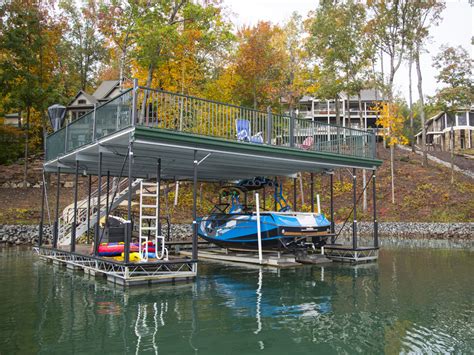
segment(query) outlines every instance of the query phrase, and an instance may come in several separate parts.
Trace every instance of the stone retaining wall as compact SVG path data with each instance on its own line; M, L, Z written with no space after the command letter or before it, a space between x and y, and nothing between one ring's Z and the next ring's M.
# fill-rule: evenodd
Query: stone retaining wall
M393 222L384 222L379 224L379 239L382 246L396 245L401 246L428 247L467 248L474 248L474 223L415 223ZM38 225L0 225L0 244L16 245L25 244L36 244L38 236ZM362 222L358 224L359 240L359 245L372 245L373 241L373 223ZM192 226L189 224L176 224L171 226L171 236L173 240L189 240L192 235ZM352 223L347 223L336 242L344 244L352 244ZM47 244L50 244L52 239L52 227L46 225L44 231L44 239ZM167 237L167 226L163 225L163 234ZM340 231L341 225L336 225L336 234Z

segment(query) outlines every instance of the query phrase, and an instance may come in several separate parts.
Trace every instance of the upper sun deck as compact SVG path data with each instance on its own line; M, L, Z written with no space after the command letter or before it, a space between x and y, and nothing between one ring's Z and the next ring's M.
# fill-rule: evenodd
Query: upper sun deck
M229 178L250 175L287 174L298 170L309 171L347 167L374 169L382 163L375 156L375 134L371 132L331 125L293 117L236 106L205 99L137 86L124 92L119 96L89 112L80 118L47 137L46 148L45 169L52 171L58 165L68 170L68 164L77 159L83 161L90 173L94 171L92 156L106 147L106 151L115 152L118 157L125 154L131 142L140 152L139 156L153 158L161 157L175 163L170 165L169 176L188 178L188 173L178 166L180 157L184 157L190 149L221 154L225 161L221 161L223 169L219 169L219 162L215 161L214 170L208 174L207 179ZM233 163L223 156L225 152L231 153L236 163L234 173L226 171L225 164ZM121 173L119 159L109 167L112 175ZM140 169L148 176L146 163L142 162ZM237 172L239 168L247 168L247 172ZM263 169L260 162L265 162L267 169Z

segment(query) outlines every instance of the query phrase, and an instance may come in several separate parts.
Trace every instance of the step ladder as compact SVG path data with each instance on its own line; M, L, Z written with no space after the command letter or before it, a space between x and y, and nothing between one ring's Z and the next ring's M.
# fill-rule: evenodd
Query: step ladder
M147 182L142 180L140 183L140 196L139 231L139 253L143 262L148 262L148 243L150 240L154 240L156 258L160 260L168 260L168 251L165 245L165 238L161 235L159 235L159 202L159 184L156 182ZM158 249L160 245L160 250Z

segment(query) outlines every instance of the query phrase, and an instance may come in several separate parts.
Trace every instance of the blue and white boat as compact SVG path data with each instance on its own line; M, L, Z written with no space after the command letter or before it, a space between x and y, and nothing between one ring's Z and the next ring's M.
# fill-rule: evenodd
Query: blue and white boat
M286 203L278 201L280 206L284 205L284 211L260 211L260 222L262 246L265 249L285 249L305 245L310 241L316 246L323 246L330 235L330 223L322 213L314 213L294 212L290 211ZM239 191L244 191L241 185L232 189L230 195L232 199L232 204L217 204L210 215L198 219L198 235L202 238L219 246L230 248L257 249L258 244L257 223L257 213L249 210L248 206L243 206L239 201Z

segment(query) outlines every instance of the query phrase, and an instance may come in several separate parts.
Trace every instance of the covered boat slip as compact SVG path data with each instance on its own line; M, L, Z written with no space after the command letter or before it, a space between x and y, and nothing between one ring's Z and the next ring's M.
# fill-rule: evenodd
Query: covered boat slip
M162 180L192 180L194 188L193 221L197 220L196 209L196 190L198 181L226 181L265 176L295 177L298 172L325 172L331 174L331 191L333 170L340 168L352 168L355 190L355 169L368 169L374 172L371 179L375 191L375 170L382 162L375 158L375 134L368 132L334 126L290 116L276 115L269 110L265 112L137 86L135 80L135 87L48 136L44 172L57 175L57 191L59 195L60 174L75 174L75 188L73 216L68 227L60 228L60 216L58 203L56 209L53 248L42 246L42 227L40 233L38 252L45 257L77 266L81 264L83 269L105 274L116 282L127 285L136 283L183 279L195 276L197 272L198 246L196 222L194 224L192 253L190 258L162 257L141 262L130 262L130 243L132 239L132 196L138 187L146 183L156 185L156 221L160 221L160 184ZM126 188L118 193L124 204L128 197L128 213L125 237L124 258L122 262L99 257L97 248L101 240L99 236L99 219L112 211L114 194L108 184L111 176L121 179ZM89 187L89 205L82 219L77 193L77 181L79 174L98 177L98 189L92 195ZM87 220L88 231L95 226L95 248L92 256L76 249L76 233ZM375 212L374 207L374 246L378 248ZM154 224L157 235L162 235L160 222ZM357 239L356 221L354 217L354 235ZM57 241L69 241L66 247ZM333 217L333 203L331 197L331 217Z

